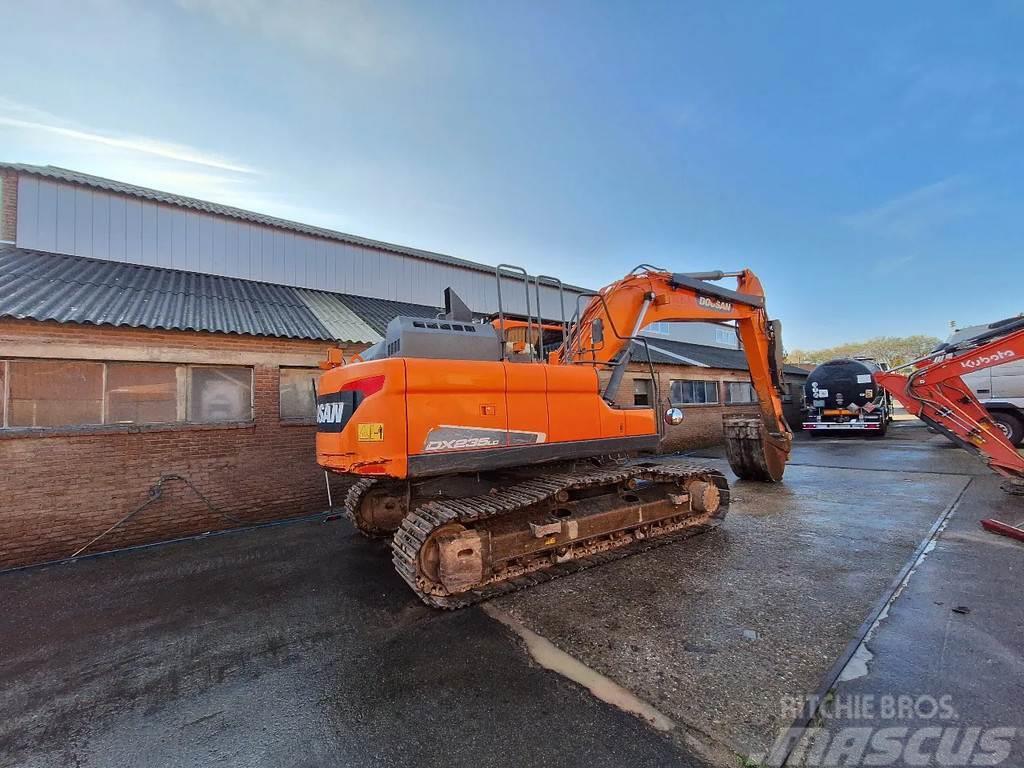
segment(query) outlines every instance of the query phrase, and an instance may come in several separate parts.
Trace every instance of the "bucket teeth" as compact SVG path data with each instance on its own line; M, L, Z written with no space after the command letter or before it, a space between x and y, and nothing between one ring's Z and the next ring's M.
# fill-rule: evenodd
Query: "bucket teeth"
M791 435L768 432L760 416L723 416L723 427L728 461L733 471L740 479L764 482L777 482L782 479L790 451Z

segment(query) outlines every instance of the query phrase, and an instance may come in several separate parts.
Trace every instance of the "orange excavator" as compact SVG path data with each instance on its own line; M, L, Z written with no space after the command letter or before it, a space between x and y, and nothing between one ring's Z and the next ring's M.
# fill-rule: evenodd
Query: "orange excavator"
M929 355L888 371L875 374L876 383L891 393L912 414L959 445L980 457L991 469L1005 478L1003 489L1014 494L1024 493L1024 459L960 376L1024 358L1024 317L1000 321L954 343L941 345ZM1008 532L985 525L989 529L1024 540L1024 531Z
M723 418L730 466L740 478L775 483L782 478L793 438L781 409L781 323L768 319L762 285L752 272L673 273L644 265L599 292L580 295L573 320L565 321L563 288L554 278L535 277L536 315L530 301L531 278L520 268L502 264L496 270L499 312L491 322L479 322L451 289L445 290L445 312L434 319L397 317L388 325L385 338L348 362L333 350L317 387L317 460L326 469L354 480L345 497L346 514L360 531L371 536L390 536L395 569L423 601L438 608L457 608L715 527L730 503L726 477L714 468L652 457L667 426L681 423L685 414L660 394L648 351L648 369L654 388L655 408L614 403L633 350L646 348L641 329L654 322L735 321L759 403L757 412ZM511 278L525 286L526 319L514 319L504 313L501 286ZM542 320L541 285L557 288L563 321ZM735 291L716 283L727 276L737 279Z

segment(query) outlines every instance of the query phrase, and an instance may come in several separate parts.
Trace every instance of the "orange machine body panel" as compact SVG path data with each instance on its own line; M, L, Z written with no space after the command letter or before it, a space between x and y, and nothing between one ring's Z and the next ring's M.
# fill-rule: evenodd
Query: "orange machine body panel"
M406 358L391 358L339 366L325 372L318 385L318 462L326 468L339 472L401 479L486 468L496 465L514 466L575 455L591 455L655 447L659 435L653 409L613 408L601 398L596 368L588 365L561 365ZM324 402L338 396L338 403Z

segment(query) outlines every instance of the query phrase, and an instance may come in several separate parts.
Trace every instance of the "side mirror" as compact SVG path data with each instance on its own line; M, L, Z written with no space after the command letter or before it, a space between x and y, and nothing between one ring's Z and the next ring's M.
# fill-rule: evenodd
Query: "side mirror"
M599 318L592 321L591 326L591 336L592 344L596 346L603 343L604 339L603 328L603 321Z

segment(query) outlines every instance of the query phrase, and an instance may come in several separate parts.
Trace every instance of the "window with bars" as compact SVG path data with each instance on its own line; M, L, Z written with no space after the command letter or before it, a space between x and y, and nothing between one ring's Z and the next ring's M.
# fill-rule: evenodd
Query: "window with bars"
M314 420L316 411L315 392L314 388L322 372L315 368L280 368L280 418L291 420Z
M634 405L639 406L651 406L653 402L653 382L649 379L633 379L634 393Z
M717 381L691 380L676 380L671 382L671 399L674 404L717 404L719 400Z
M243 366L183 365L167 363L104 362L56 360L10 359L0 361L0 429L49 428L97 425L241 422L253 420L252 368Z
M755 403L758 399L755 391L749 382L723 382L725 389L725 404L744 404Z

